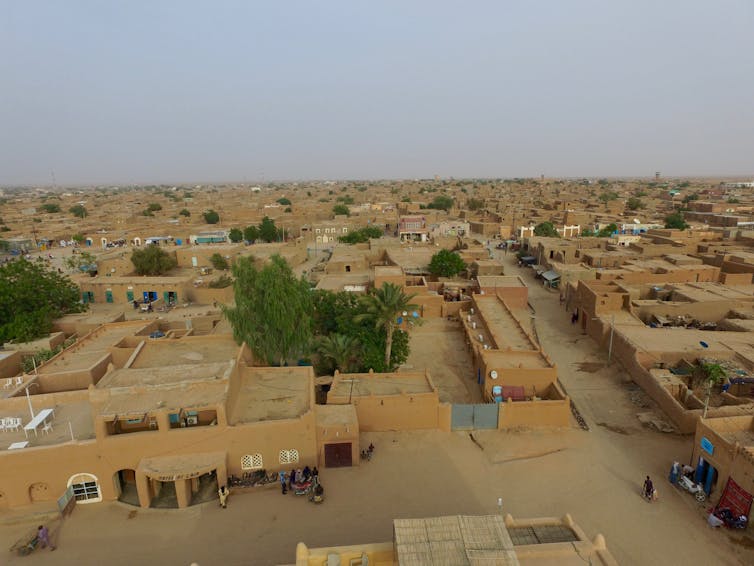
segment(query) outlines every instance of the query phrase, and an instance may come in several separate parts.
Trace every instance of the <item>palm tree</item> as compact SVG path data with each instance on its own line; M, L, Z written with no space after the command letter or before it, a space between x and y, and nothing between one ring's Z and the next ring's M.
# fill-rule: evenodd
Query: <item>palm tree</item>
M390 368L390 363L393 335L397 323L397 318L403 311L412 311L418 309L417 305L410 302L417 294L406 295L401 286L391 283L385 282L380 289L372 289L369 294L361 298L361 302L364 312L354 317L355 322L372 321L377 329L383 328L386 333L386 341L384 362L386 368Z
M336 333L328 336L321 337L318 342L317 346L317 350L322 357L333 361L337 370L347 373L351 370L352 364L358 354L359 346L355 338L351 336Z

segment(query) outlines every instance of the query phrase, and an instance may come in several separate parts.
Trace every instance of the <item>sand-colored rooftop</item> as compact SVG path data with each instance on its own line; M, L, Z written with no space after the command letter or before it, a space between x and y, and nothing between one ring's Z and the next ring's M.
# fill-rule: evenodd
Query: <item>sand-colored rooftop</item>
M132 415L142 416L159 409L174 410L193 408L210 407L224 402L227 394L227 381L197 381L190 383L181 383L158 387L111 389L109 399L98 412L105 417L120 417Z
M236 400L232 407L229 407L229 422L233 424L296 418L310 409L312 404L313 374L311 367L251 367L242 369L239 377L241 381Z
M363 373L339 374L335 376L329 395L335 397L357 397L374 395L379 396L427 393L434 391L432 383L423 372L395 372L393 373Z
M155 367L136 369L114 369L101 379L96 388L117 388L139 386L151 386L211 380L227 380L235 364L235 360L228 360L224 362L216 362L197 364L172 365L164 367Z
M159 339L148 339L146 343L130 367L135 369L142 368L157 368L167 365L181 365L195 363L227 362L236 358L240 348L229 334L215 337L186 337L178 339L163 338Z
M480 315L484 320L497 348L502 349L510 348L521 350L538 350L538 348L521 328L513 316L497 296L484 296L476 295L475 299Z

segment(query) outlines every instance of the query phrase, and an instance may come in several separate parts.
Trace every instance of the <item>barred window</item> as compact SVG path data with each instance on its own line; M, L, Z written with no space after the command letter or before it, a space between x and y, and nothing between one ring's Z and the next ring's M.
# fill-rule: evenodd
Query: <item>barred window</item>
M292 449L288 450L281 450L279 454L279 464L288 464L297 463L299 460L299 455L297 449Z
M250 470L259 469L263 468L263 462L262 455L260 453L244 455L241 460L241 466L243 470Z

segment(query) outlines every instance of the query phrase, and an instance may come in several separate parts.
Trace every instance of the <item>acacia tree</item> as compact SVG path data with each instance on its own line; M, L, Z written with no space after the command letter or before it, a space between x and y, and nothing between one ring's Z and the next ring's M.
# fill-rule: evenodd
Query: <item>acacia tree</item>
M135 268L135 272L139 275L147 275L151 276L160 275L166 273L177 266L177 261L174 255L166 252L157 245L149 245L142 249L135 249L132 254L131 261Z
M386 368L390 366L391 350L394 332L398 324L397 317L404 311L412 311L418 309L417 305L410 302L417 294L406 295L402 287L392 283L385 282L380 289L372 289L368 295L362 297L361 304L364 312L354 317L357 322L366 321L371 321L376 329L384 329L386 333L384 364Z
M535 226L534 231L534 236L545 237L560 237L556 229L552 223L548 221L545 221Z
M452 277L463 271L466 267L465 263L458 253L443 249L432 256L429 266L429 271L434 275L442 277Z
M87 307L80 303L78 287L68 278L46 268L41 260L31 262L24 259L17 259L0 267L0 343L10 340L23 342L32 340L50 332L54 319L71 312L82 312Z
M263 268L257 270L252 259L246 257L240 258L233 264L235 307L222 306L224 314L231 324L236 341L246 343L258 359L282 365L294 356L303 353L309 345L312 332L312 302L309 284L303 278L297 279L284 259L275 253Z

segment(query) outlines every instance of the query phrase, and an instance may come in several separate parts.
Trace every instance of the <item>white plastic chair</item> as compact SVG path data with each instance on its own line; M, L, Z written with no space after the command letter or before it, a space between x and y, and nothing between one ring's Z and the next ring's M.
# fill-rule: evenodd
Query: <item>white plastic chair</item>
M16 417L7 417L5 420L5 428L10 430L17 431L21 428L21 419Z
M24 379L23 376L17 376L15 381L16 385L20 385L24 383Z
M3 432L6 430L5 423L4 419L0 419L0 431L4 431Z
M3 386L4 389L6 389L10 388L13 384L13 378L7 378Z
M53 426L52 425L50 422L45 422L43 426L42 430L44 433L49 434L49 432L53 430Z

